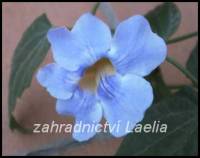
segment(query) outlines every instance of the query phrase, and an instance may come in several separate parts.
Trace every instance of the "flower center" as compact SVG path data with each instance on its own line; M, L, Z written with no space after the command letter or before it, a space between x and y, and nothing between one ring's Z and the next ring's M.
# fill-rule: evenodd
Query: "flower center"
M97 87L99 82L100 76L102 73L107 74L114 74L115 72L115 70L112 64L109 60L110 59L104 58L103 58L99 60L94 64L86 69L83 76L79 82L80 87L84 89L88 89L94 91L95 91Z

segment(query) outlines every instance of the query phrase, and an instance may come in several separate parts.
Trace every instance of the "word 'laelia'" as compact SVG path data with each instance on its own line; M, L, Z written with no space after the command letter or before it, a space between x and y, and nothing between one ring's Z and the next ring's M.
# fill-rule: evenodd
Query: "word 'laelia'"
M104 116L111 126L120 121L120 127L118 131L110 131L113 136L120 137L127 134L126 127L127 122L131 122L130 130L134 128L136 124L143 119L146 109L151 105L153 98L152 86L143 77L149 74L165 60L167 49L164 40L150 30L151 28L148 22L143 16L137 15L129 18L119 24L113 37L107 25L102 21L89 13L84 13L78 20L71 31L64 27L53 28L48 31L48 39L51 45L55 62L47 65L40 69L37 74L37 78L40 84L45 87L50 94L57 99L56 110L60 115L71 115L75 117L75 125L81 121L86 124L98 124ZM92 91L80 87L80 81L83 76L86 69L94 64L103 58L109 59L116 71L112 74L101 73L97 86L96 91ZM84 141L89 139L95 135L95 131L85 131L81 132L73 132L73 138L79 141Z

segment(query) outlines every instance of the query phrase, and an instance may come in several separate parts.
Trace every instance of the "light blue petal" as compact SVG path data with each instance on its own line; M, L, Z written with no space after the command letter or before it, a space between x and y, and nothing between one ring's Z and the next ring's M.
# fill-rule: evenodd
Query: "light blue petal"
M71 97L79 81L80 77L79 73L77 72L70 72L66 70L58 65L54 63L53 63L45 66L39 70L36 76L37 79L40 84L47 89L48 92L54 97L61 99L67 99Z
M129 73L135 74L141 76L145 76L149 74L158 66L165 60L166 56L167 48L165 43L164 40L154 33L151 30L150 26L148 22L143 16L138 15L130 18L120 23L117 28L115 33L110 51L108 53L108 57L112 62L118 72L122 74Z
M102 108L103 106L104 115L111 127L117 126L120 128L113 128L113 131L110 131L113 136L120 137L125 135L128 133L135 127L136 123L140 122L143 118L146 110L151 104L153 100L153 95L152 88L149 82L148 82L144 79L138 76L129 74L123 76L119 74L115 74L117 75L107 76L103 76L101 77L99 86L97 91L98 91L99 100L101 100Z
M54 28L49 30L47 35L48 39L51 44L51 46L53 53L53 57L56 62L57 63L61 66L70 71L76 71L82 69L82 70L89 65L90 65L94 62L92 58L90 56L86 47L82 45L78 38L74 35L65 27L57 27L59 28Z
M107 25L99 19L89 13L86 13L81 16L77 21L71 32L65 27L54 28L49 31L47 36L52 48L54 60L59 64L68 70L72 71L80 69L84 70L83 69L93 64L102 57L103 57L110 47L111 41L111 33Z
M88 52L92 58L96 61L106 54L110 46L112 37L111 34L109 27L102 21L98 18L89 13L85 13L78 19L74 26L72 30L72 34L78 37L84 46L87 48Z
M90 126L91 128L100 122L102 117L102 109L100 105L99 105L97 101L94 93L88 91L84 91L78 88L70 99L66 100L57 100L56 109L57 112L62 115L70 115L74 116L76 120L75 123L74 127L78 126L75 124L80 124L81 128L81 130L74 129L73 136L73 138L79 141L85 141L89 139L95 135L96 133L96 131L91 129L87 127L86 126Z
M81 114L76 117L76 123L74 124L79 124L81 123L83 125L87 125L87 127L83 128L82 129L81 133L79 132L75 132L75 129L73 133L73 138L79 141L84 141L88 140L94 136L95 136L96 132L94 127L101 121L102 117L102 109L101 105L96 102L87 113L85 112ZM89 124L89 129L88 127Z

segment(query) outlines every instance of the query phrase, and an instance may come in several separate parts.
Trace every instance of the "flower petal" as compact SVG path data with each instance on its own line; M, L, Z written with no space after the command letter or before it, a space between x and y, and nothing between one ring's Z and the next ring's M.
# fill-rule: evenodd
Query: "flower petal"
M124 135L128 133L135 127L136 123L137 123L143 119L144 114L146 110L151 104L153 99L153 95L152 88L149 82L148 82L144 79L138 76L129 74L123 76L119 74L114 75L110 76L105 76L101 77L99 86L97 92L98 90L98 95L100 100L103 107L104 115L108 122L111 127L117 126L119 123L119 128L116 128L111 131L110 131L113 136L119 137Z
M81 45L81 43L78 38L74 35L65 27L57 27L59 28L54 28L49 30L47 35L48 39L51 44L51 47L53 51L53 57L56 62L57 63L61 66L70 71L76 71L85 67L92 64L94 62L91 58L85 46Z
M167 48L165 43L164 40L154 33L151 30L150 26L148 22L143 16L138 15L130 18L120 23L117 28L113 40L111 47L111 49L108 53L108 57L112 62L115 67L119 73L123 74L127 73L131 73L136 74L140 76L144 76L149 74L158 66L163 62L166 57Z
M94 93L88 91L84 91L79 88L78 87L71 99L65 100L58 100L56 105L56 109L59 114L64 115L71 115L75 117L76 119L74 127L73 138L79 141L83 141L87 140L92 137L96 134L96 131L91 129L91 128L100 122L102 117L102 109L100 105L98 104ZM81 126L80 130L77 130L76 127L79 124ZM87 126L89 126L89 127L85 127Z
M78 19L74 26L72 30L72 33L77 36L87 48L88 50L88 52L92 58L96 61L102 57L107 52L110 47L112 37L111 34L109 27L102 21L98 18L89 13L85 13Z
M54 97L61 99L67 99L71 97L75 88L76 88L78 82L80 78L80 76L78 72L70 72L66 70L58 65L54 63L53 63L45 66L38 71L37 76L36 76L39 83L46 88L47 88L47 91Z

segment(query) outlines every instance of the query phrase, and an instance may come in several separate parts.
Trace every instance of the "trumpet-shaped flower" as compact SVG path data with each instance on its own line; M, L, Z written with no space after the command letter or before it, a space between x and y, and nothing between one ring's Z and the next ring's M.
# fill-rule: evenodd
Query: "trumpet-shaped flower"
M81 121L85 124L98 124L104 116L110 126L120 122L119 129L110 131L113 136L120 137L127 134L126 126L128 121L131 125L128 131L132 130L138 122L142 120L147 109L151 104L153 100L153 94L151 84L142 77L149 74L165 60L167 49L164 40L156 34L152 32L151 28L145 17L138 15L131 17L119 24L116 29L115 33L112 38L110 30L104 22L89 13L85 13L79 18L71 31L64 27L53 28L48 31L48 39L51 45L55 62L41 68L37 74L37 78L40 84L45 87L50 94L57 99L56 110L60 115L71 115L75 117L75 124ZM91 66L103 58L107 58L112 64L116 72L112 74L101 73L97 86L96 91L90 91L81 87L79 83L87 68ZM89 139L95 135L95 131L84 131L80 133L74 131L73 138L79 141L84 141Z

